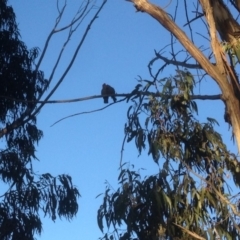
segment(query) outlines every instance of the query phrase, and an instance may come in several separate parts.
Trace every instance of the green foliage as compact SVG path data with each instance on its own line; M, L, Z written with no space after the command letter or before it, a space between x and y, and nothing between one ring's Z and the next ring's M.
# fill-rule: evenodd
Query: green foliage
M102 204L98 212L98 226L103 232L104 220L108 229L113 229L112 233L105 235L102 239L147 239L151 240L158 239L196 239L191 233L203 238L212 240L219 236L222 239L239 239L238 222L239 222L238 207L239 195L232 196L226 178L227 174L232 175L236 185L239 186L239 163L234 155L230 154L222 140L221 135L214 130L214 125L219 123L214 119L208 117L205 123L201 123L195 118L198 111L197 104L192 99L194 84L193 76L187 71L178 71L176 76L155 81L142 87L142 94L137 93L131 98L133 102L127 113L128 121L125 126L125 132L127 136L127 142L134 141L139 154L148 146L148 153L159 166L159 170L156 174L142 179L141 175L133 169L131 169L125 164L120 167L119 182L119 188L114 192L107 186ZM155 93L148 90L153 86L157 90ZM119 227L127 228L120 232Z
M12 120L20 117L26 110L34 107L38 96L42 94L48 83L44 76L43 72L34 69L34 62L38 55L39 50L38 48L34 48L29 51L23 42L19 38L19 34L15 20L15 15L11 7L7 6L5 1L1 0L1 4L0 17L1 21L0 32L0 60L1 70L0 74L1 80L0 94L1 98L0 107L0 119L3 124L10 124Z
M235 67L238 62L239 62L240 56L240 43L239 39L235 39L237 40L235 42L233 46L231 43L226 42L222 42L222 48L224 52L228 54L231 59L233 66Z
M32 161L36 159L35 152L35 146L43 136L43 132L36 127L36 117L31 114L37 105L36 101L41 96L48 86L48 82L44 77L43 72L35 68L35 61L38 56L38 48L28 50L24 43L20 41L20 37L15 19L15 15L12 8L7 5L7 0L0 0L0 104L0 133L2 137L2 146L5 148L0 150L0 178L3 184L7 185L8 190L0 196L0 240L33 240L35 233L40 234L42 230L42 224L39 215L41 211L50 217L55 220L57 215L71 219L77 212L78 208L77 199L79 196L79 192L72 184L71 178L66 175L61 175L57 177L53 177L48 173L40 175L35 174L32 165Z

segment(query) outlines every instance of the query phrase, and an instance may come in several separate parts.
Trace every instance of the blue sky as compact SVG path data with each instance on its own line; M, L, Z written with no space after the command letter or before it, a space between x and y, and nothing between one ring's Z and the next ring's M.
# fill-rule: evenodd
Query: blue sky
M40 161L35 163L35 171L42 173L49 172L53 175L65 173L71 175L82 196L79 200L79 214L70 222L64 219L57 219L54 224L49 218L43 218L43 234L37 239L48 240L56 239L60 240L97 239L102 236L96 221L97 210L101 203L101 197L94 199L98 194L104 192L105 188L104 182L108 181L116 190L121 147L124 135L124 125L127 119L126 114L129 105L124 102L116 104L102 111L90 114L86 114L67 119L50 128L52 124L63 117L76 113L98 109L104 106L102 98L93 100L74 103L56 104L46 104L38 116L38 127L44 132L44 136L37 147L37 156ZM71 70L51 100L67 99L84 97L101 94L101 87L104 82L113 86L118 94L131 92L137 83L136 79L138 75L146 79L150 79L147 67L148 62L154 55L154 49L158 50L169 43L169 35L157 22L146 14L136 12L132 4L123 0L109 0L93 25ZM22 39L29 48L38 47L42 50L46 39L55 22L57 14L55 1L16 1L12 0L8 2L14 7ZM130 162L136 166L146 168L146 174L156 172L158 168L145 151L140 158L134 144L130 143L124 147L124 162ZM227 142L231 145L229 128L223 121L223 109L221 104L215 102L210 104L206 102L200 104L200 115L220 118L220 130ZM41 68L45 73L46 78L48 78L65 34L61 33L53 38ZM82 32L81 28L72 39L55 77L54 82L58 80L73 51L73 45L79 41ZM201 90L196 89L197 93L209 94L218 92L217 86L204 79ZM68 1L67 9L64 21L71 19L81 1ZM162 78L174 74L173 70L163 71ZM170 13L176 8L173 3L168 8ZM184 23L180 14L178 22L182 27ZM170 1L160 1L165 6ZM89 22L85 21L83 28ZM101 1L96 4L100 5Z

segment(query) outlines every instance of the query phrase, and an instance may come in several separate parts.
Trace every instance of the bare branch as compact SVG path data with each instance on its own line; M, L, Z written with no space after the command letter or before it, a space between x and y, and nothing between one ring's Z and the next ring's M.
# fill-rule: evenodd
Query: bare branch
M86 5L83 11L84 16L83 17L79 22L75 28L73 29L72 30L73 25L70 25L70 28L69 33L67 39L64 43L60 52L59 51L59 55L54 66L50 75L49 81L49 85L48 83L49 86L54 76L54 74L56 70L61 59L63 53L66 48L66 47L68 43L71 39L71 37L73 34L77 29L85 17L90 11L92 8L92 7L85 13L86 9L87 11L87 7ZM42 95L38 97L40 98L38 99L40 99ZM45 90L46 90L48 86L47 85ZM57 82L56 86L58 84ZM44 90L43 93L45 92Z
M74 20L77 14L78 16L79 10L71 22L68 26L58 30L56 29L61 19L66 6L66 2L61 11L57 19L56 18L56 23L54 27L49 35L45 44L43 52L41 56L37 65L36 70L37 71L44 57L47 50L48 45L53 35L70 27L69 33L67 39L64 43L60 52L59 53L58 57L50 75L49 79L49 83L45 90L43 91L42 95L40 95L38 99L39 101L45 91L50 84L53 78L54 74L61 59L61 57L64 51L66 46L70 40L70 39L72 35L77 29L81 23L82 21L92 8L92 6L87 12L88 7L90 2L88 0L87 2L82 10L82 13ZM79 22L75 28L73 29L72 30L73 26L78 20Z
M42 61L44 57L48 47L48 45L50 41L52 36L53 36L55 28L56 28L60 20L61 19L64 12L66 5L66 1L62 9L61 8L60 12L58 8L59 14L59 15L56 20L55 26L54 27L47 38L47 39L44 46L43 51L36 66L36 72L38 71Z
M185 8L184 7L185 11L186 19L187 19L187 23L190 23L188 13L187 1L185 0L184 0L184 4ZM191 24L188 24L188 26L190 31L191 37L192 42L194 43L193 35L193 31L192 30ZM188 3L189 5L189 2Z
M88 25L80 41L80 42L77 47L74 54L73 55L71 60L65 71L61 77L58 82L45 99L46 102L52 95L56 90L62 82L67 74L71 68L74 62L81 47L88 33L91 28L91 27L94 22L98 17L98 15L107 1L108 0L103 0L102 5L101 5L96 13ZM38 113L44 105L44 103L43 103L36 109L32 115L34 115Z
M84 114L88 114L96 112L101 111L113 105L114 104L124 101L126 99L121 99L123 100L120 100L116 102L111 103L106 106L95 110L83 112L73 114L66 117L62 118L51 125L51 127L60 122L61 121L65 120L65 119L73 117Z
M160 54L155 51L156 57L155 59L159 59L163 60L166 64L171 64L176 66L180 66L190 69L202 69L202 67L198 64L191 64L181 61L180 61L169 59L165 57L164 57Z
M149 95L157 97L171 97L170 95L166 95L159 92L141 91L139 91L135 93L126 93L110 95L96 95L79 98L70 99L60 100L46 100L40 101L42 100L36 101L32 101L22 100L4 96L0 96L0 98L10 99L10 100L18 102L30 102L37 103L50 104L54 104L69 103L85 101L94 99L99 98L101 98L105 96L109 96L124 97L123 101L124 100L125 100L136 95L143 96L149 96ZM223 100L221 94L216 94L218 95L192 95L190 96L192 100Z
M72 27L72 26L82 18L84 18L85 13L90 3L90 0L88 0L84 7L83 8L82 10L81 7L83 5L83 1L82 4L79 9L77 13L73 19L71 23L61 28L57 29L55 27L54 32L55 33L60 32ZM76 15L81 14L78 16Z

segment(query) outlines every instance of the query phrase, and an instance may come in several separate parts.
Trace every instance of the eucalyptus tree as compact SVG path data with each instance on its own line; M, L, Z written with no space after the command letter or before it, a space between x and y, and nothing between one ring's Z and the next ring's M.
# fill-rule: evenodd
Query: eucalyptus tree
M123 142L123 146L128 142L134 141L137 149L140 154L147 148L149 154L156 163L156 174L144 177L141 172L133 168L121 158L120 164L119 187L115 192L108 184L104 193L103 202L98 211L98 226L105 234L101 239L195 239L239 239L240 232L239 225L240 221L239 202L240 164L237 156L229 151L227 146L223 141L220 133L215 130L218 121L211 116L207 117L205 121L201 120L198 111L199 101L205 100L200 105L209 104L213 101L221 101L225 113L222 117L232 130L239 151L240 147L240 90L238 74L239 54L239 25L237 19L240 9L240 1L207 0L187 1L170 1L165 4L161 2L156 5L149 0L126 0L133 4L139 14L146 13L160 23L158 31L167 31L171 37L168 45L159 46L161 50L155 50L155 56L148 64L150 79L139 79L139 83L126 100L132 102L127 113L128 120L125 125L125 136ZM215 82L219 90L217 94L208 95L203 92L207 89L202 87L202 82L206 79L208 83ZM163 77L164 71L169 68L176 73L169 77ZM196 94L196 89L201 89L202 95ZM183 26L179 25L185 16L185 22ZM232 190L230 184L235 185Z
M1 139L0 160L0 177L1 181L0 212L0 239L5 240L29 240L34 239L35 233L40 234L42 230L42 222L40 216L44 215L50 217L54 222L57 216L69 219L74 217L78 210L78 204L77 200L80 195L78 190L73 184L70 176L64 174L57 176L53 176L49 173L37 174L33 167L33 161L37 160L36 151L36 146L43 136L43 132L37 128L37 115L48 100L63 81L73 64L79 50L82 46L91 27L107 0L104 0L99 8L96 8L91 0L82 2L76 14L68 24L62 27L59 27L66 8L66 1L62 7L57 0L57 6L58 14L56 22L47 39L41 54L38 48L28 49L21 39L13 8L9 6L7 0L0 0L0 135ZM55 85L52 84L55 72L58 67L65 49L71 38L80 26L86 15L94 12L94 13L79 42L68 64L65 68L62 75ZM45 59L49 44L52 40L53 36L63 31L67 31L67 36L63 44L62 48L59 52L53 69L49 77L45 77L44 73L40 68L42 63Z

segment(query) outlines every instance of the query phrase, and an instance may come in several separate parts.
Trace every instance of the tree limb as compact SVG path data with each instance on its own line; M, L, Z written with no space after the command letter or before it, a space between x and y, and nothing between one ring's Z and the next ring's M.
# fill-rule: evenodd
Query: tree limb
M155 51L156 58L154 59L159 59L163 60L166 64L171 64L176 66L180 66L190 69L202 69L202 67L198 64L191 64L187 63L184 61L178 61L166 58L167 57L164 57L160 54Z
M133 3L137 11L145 12L152 16L155 19L167 30L175 36L184 47L201 66L217 83L220 87L223 93L224 92L229 92L226 83L226 79L219 70L217 66L212 65L211 63L205 56L193 43L187 36L179 27L169 16L163 9L151 3L146 0L128 0Z
M226 54L221 50L216 34L216 30L215 23L213 16L211 16L213 8L210 4L210 2L216 5L222 3L222 1L218 0L211 1L207 0L201 0L199 1L203 8L205 12L206 19L210 29L209 31L211 36L213 39L211 41L214 55L216 59L216 66L212 65L208 58L201 52L187 36L184 32L169 16L162 8L151 3L147 0L127 0L133 3L137 11L145 12L151 16L155 19L169 32L176 37L176 38L196 61L198 62L205 71L219 86L222 93L222 98L226 105L226 108L229 114L232 127L237 143L239 152L240 150L240 97L235 94L231 79L236 80L232 70L228 63L223 56ZM218 9L215 8L214 10L217 15ZM232 15L228 17L232 19ZM218 13L219 19L220 17Z
M84 97L71 99L57 100L48 100L30 101L18 99L10 98L12 97L0 96L0 98L2 98L9 99L13 101L20 102L30 102L48 104L54 104L69 103L85 101L94 99L101 98L104 96L108 96L125 97L124 99L132 97L136 95L149 96L149 95L157 97L172 97L169 95L165 95L159 92L141 91L139 91L133 94L131 93L126 93L110 95L95 95ZM215 95L192 95L189 97L193 100L223 100L222 96L221 94L217 94Z

